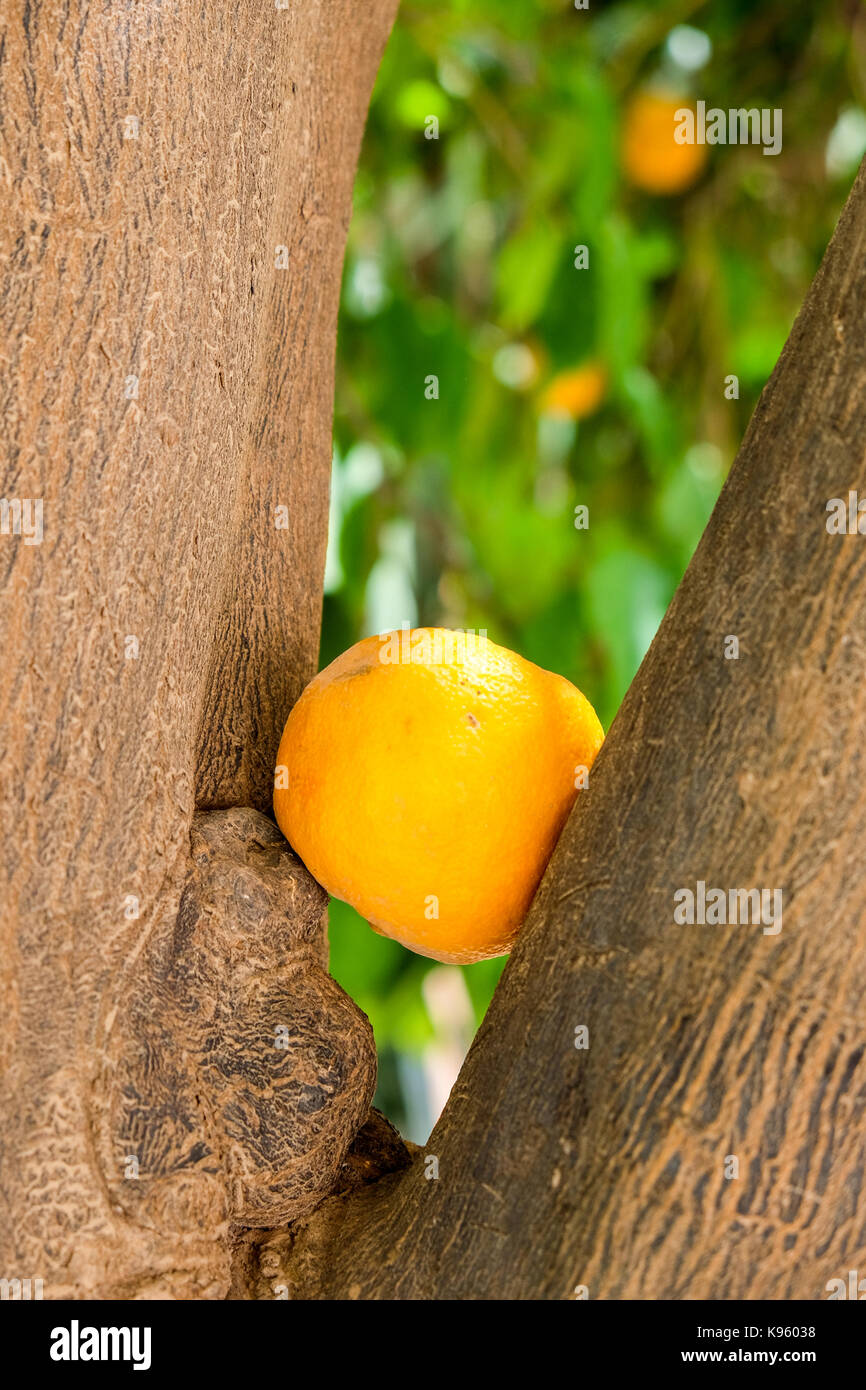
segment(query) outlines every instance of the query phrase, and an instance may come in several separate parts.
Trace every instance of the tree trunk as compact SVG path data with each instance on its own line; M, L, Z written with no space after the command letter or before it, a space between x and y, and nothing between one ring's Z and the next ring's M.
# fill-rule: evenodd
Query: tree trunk
M224 6L89 4L22 5L2 19L3 343L5 497L18 533L0 536L4 912L0 943L1 1273L44 1280L45 1296L220 1296L228 1290L232 1230L296 1218L326 1193L369 1106L376 1064L368 1022L326 975L325 898L256 808L268 807L281 723L316 666L326 534L334 345L342 256L368 96L397 0L235 3Z
M438 1179L423 1155L407 1170L329 1199L309 1219L255 1241L247 1269L250 1291L265 1298L281 1283L296 1297L435 1298L818 1299L830 1281L866 1264L864 1185L866 1078L862 1002L866 989L866 919L859 861L866 834L866 795L861 771L866 683L866 537L828 533L827 501L866 488L866 173L862 168L831 246L758 407L707 530L567 825L496 995L425 1154L438 1158ZM675 893L709 888L782 890L782 924L744 925L676 925Z
M821 1297L827 1281L866 1261L866 1221L857 1209L864 1176L862 991L866 985L866 936L857 869L866 818L858 742L866 650L864 538L827 534L825 503L866 485L866 176L862 174L695 557L573 814L445 1113L416 1161L369 1107L376 1064L368 1023L327 975L323 896L264 815L281 723L315 666L325 540L333 347L340 264L366 103L395 0L194 10L149 3L97 11L80 4L23 8L2 30L5 359L6 503L43 502L41 544L32 505L17 512L28 535L1 535L4 922L0 941L1 1269L5 1277L42 1278L49 1296L235 1296L496 1298ZM713 888L782 890L783 927L675 925L675 893L701 882Z

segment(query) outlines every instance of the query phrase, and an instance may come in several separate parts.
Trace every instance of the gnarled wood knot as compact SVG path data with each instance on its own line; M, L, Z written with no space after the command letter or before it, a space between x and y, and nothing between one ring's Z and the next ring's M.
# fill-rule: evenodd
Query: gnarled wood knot
M153 932L113 1021L94 1121L102 1167L113 1203L139 1224L191 1234L226 1226L272 1227L304 1216L330 1191L353 1137L367 1118L375 1084L375 1047L369 1021L327 973L326 895L291 851L275 825L257 810L237 808L196 814L191 835L191 864L176 920Z

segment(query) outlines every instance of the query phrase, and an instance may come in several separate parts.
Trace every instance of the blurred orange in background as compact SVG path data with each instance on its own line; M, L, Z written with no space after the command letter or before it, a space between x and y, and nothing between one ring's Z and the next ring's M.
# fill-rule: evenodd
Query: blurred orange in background
M576 420L589 416L597 410L604 398L607 386L607 372L603 365L594 361L588 361L577 367L560 372L550 383L542 398L542 409L545 413L560 414Z
M628 103L625 113L622 142L622 165L627 178L634 186L652 194L667 195L677 194L692 185L703 171L707 158L706 144L678 144L674 137L677 111L693 105L683 97L644 89L635 94Z

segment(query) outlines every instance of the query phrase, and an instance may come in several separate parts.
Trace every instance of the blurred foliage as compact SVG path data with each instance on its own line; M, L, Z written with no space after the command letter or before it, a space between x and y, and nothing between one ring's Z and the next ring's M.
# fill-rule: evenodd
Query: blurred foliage
M574 681L587 693L608 728L700 536L742 435L826 246L866 142L866 23L861 5L803 0L599 3L579 12L568 1L404 0L378 76L363 145L346 259L338 348L333 492L321 659L323 665L363 635L408 622L475 629ZM784 145L776 158L753 146L716 146L689 187L673 196L652 196L622 170L622 129L631 103L648 89L717 106L782 108ZM379 1102L398 1122L404 1118L398 1059L421 1051L432 1035L419 984L431 963L370 931L350 908L336 901L331 908L332 971L373 1020L382 1063ZM467 968L466 980L479 1021L504 963L498 960ZM725 399L725 377L739 377L739 400ZM588 529L574 529L574 508L589 507ZM589 247L589 268L574 268L578 245ZM640 129L629 138L640 159Z

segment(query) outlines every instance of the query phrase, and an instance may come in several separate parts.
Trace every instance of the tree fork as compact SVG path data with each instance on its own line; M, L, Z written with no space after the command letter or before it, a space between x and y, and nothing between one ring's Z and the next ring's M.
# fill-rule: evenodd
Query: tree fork
M864 1175L866 916L861 861L866 835L866 536L827 534L827 502L866 488L866 175L863 167L782 356L762 396L704 536L573 811L481 1028L430 1141L411 1167L332 1198L290 1229L258 1238L248 1267L250 1292L266 1297L281 1282L293 1297L527 1299L607 1298L822 1299L828 1280L866 1266ZM756 926L674 925L674 893L701 882L723 888L783 890L783 925L775 936ZM438 1157L439 1179L428 1179L423 1154ZM726 637L739 638L739 659L725 659ZM575 1048L575 1028L588 1027L589 1048Z

